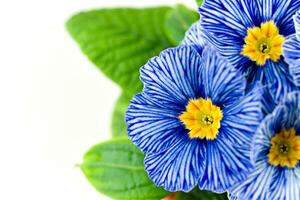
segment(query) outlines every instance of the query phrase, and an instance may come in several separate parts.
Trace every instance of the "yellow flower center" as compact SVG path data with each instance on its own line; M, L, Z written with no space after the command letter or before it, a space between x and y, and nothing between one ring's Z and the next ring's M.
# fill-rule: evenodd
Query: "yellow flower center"
M212 140L216 138L218 134L220 126L220 122L223 117L222 111L221 111L220 107L213 105L213 104L210 98L206 100L202 98L198 98L200 99L190 99L188 104L186 107L186 111L182 113L179 117L179 119L183 122L185 126L189 131L189 136L191 139L196 138Z
M277 27L273 21L268 21L270 22L262 23L260 27L248 28L247 33L247 35L244 40L245 40L245 44L241 53L243 55L247 57L249 57L250 60L254 61L259 65L265 65L266 61L270 59L275 62L277 62L280 58L282 54L282 46L285 39L282 35L279 34L279 31Z
M271 141L272 146L271 147L269 151L268 157L269 159L269 163L275 166L279 166L292 168L296 167L296 166L300 160L300 136L296 136L296 132L294 128L287 130L284 129L279 133L274 136Z

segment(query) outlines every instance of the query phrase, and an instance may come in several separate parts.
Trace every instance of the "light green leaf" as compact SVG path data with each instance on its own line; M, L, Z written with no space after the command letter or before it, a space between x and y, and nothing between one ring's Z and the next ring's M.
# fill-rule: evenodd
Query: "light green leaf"
M201 6L203 2L203 0L196 0L196 1L199 7L200 6Z
M181 192L177 194L176 199L177 200L228 200L227 193L217 194L218 193L213 193L209 191L207 191L201 190L196 187L196 188L191 191L192 192L186 193Z
M100 192L114 199L127 200L158 200L168 195L170 193L160 188L156 187L148 177L146 171L145 173L143 162L144 156L137 147L135 147L127 138L118 138L92 147L84 156L84 162L81 166L81 168L87 178L94 187Z
M174 9L168 13L166 18L165 25L166 34L171 42L175 45L179 44L185 36L185 32L189 29L191 25L199 19L199 15L196 11L191 10L184 6L180 4L178 5L177 5L175 9Z
M97 10L79 13L71 18L66 25L69 32L78 43L84 53L102 72L116 83L123 88L123 91L131 95L140 91L142 87L139 77L139 68L147 62L149 58L158 55L160 51L173 45L168 40L164 32L164 23L166 14L172 9L168 7L159 7L155 8L139 9L126 8Z
M112 129L112 133L113 137L127 136L127 126L125 122L125 113L130 102L131 98L132 97L128 97L124 94L122 94L118 99L115 105L112 118L112 123L111 125Z

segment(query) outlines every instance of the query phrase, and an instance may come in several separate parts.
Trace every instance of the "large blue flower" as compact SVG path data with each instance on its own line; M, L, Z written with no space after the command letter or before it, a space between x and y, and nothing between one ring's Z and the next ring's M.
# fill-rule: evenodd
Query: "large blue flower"
M286 200L284 199L296 200L300 200L300 92L293 92L288 94L285 98L274 110L271 114L267 115L260 125L256 133L253 138L251 153L251 159L255 168L246 179L238 183L229 190L233 199L258 199L265 200L269 199L276 200Z
M157 57L152 58L146 65L141 68L141 79L144 84L143 92L134 97L126 113L126 121L128 125L128 134L131 140L135 144L146 154L145 161L145 168L149 176L157 186L162 186L169 191L189 191L197 185L202 189L218 192L223 192L237 181L244 179L251 168L249 161L249 153L245 150L250 148L251 138L263 116L261 100L263 90L256 88L245 94L246 79L212 48L198 48L198 52L191 46L182 46L177 48L165 50Z
M296 85L299 86L300 86L300 11L298 11L296 15L294 17L294 21L296 30L296 34L291 36L284 45L283 50L284 48L284 53L285 59L290 65L290 70L293 77Z
M300 7L300 0L206 0L199 9L201 16L200 23L206 38L209 42L215 46L222 55L229 59L232 64L246 74L249 82L261 81L263 84L274 85L272 88L275 98L278 99L283 95L294 89L294 84L291 76L289 72L289 66L284 60L282 54L282 44L287 37L295 33L292 17Z

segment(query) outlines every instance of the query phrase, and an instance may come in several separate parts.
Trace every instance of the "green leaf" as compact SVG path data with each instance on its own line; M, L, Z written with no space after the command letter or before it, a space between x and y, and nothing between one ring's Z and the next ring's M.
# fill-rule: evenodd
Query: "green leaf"
M131 98L132 97L129 97L124 94L122 94L118 99L115 105L112 118L112 125L111 123L113 137L127 136L127 126L125 122L125 113L130 102Z
M203 2L203 0L196 0L196 1L199 7L200 6L201 6Z
M143 162L144 156L137 147L135 147L127 138L118 138L92 147L84 156L84 162L81 166L81 168L87 178L94 187L100 192L114 199L127 200L158 200L168 195L170 193L160 188L156 187L148 177L146 171L145 173Z
M188 30L191 25L199 19L199 15L196 11L191 10L184 6L180 4L176 6L176 8L169 12L167 15L165 23L165 28L166 34L171 42L175 45L179 44L185 36L185 32Z
M104 9L85 12L80 13L72 17L66 24L68 31L79 45L84 53L104 74L120 86L127 93L131 95L138 92L142 89L142 85L139 79L139 68L147 62L149 58L158 55L160 51L173 45L168 40L164 32L164 23L166 15L172 8L167 7L156 7L158 8L136 9L128 8L108 9Z
M177 194L176 199L177 200L228 200L227 193L217 194L219 193L213 193L209 191L207 191L201 190L196 187L196 188L191 191L192 192L186 193L181 192Z

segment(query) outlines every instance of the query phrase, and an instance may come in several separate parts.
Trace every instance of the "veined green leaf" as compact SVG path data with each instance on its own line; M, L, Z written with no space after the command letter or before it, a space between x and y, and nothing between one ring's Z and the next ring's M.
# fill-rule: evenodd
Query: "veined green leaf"
M142 87L139 77L139 68L147 62L149 58L158 55L160 51L172 45L165 35L164 28L165 15L172 9L168 7L156 7L158 8L136 9L130 8L108 9L94 10L80 13L72 17L66 24L68 30L72 36L78 43L84 53L103 73L116 83L123 88L124 92L131 95L140 91Z
M166 35L168 36L169 40L173 42L174 46L180 43L184 37L185 36L185 32L189 29L191 25L199 19L199 15L196 11L191 10L184 6L180 4L173 9L173 10L168 13L166 18L165 25Z
M145 173L143 162L144 156L137 147L135 147L127 138L118 138L92 147L84 156L84 161L81 168L87 178L94 187L100 192L114 199L127 200L157 200L161 199L170 193L161 188L156 187L148 177L146 171Z

